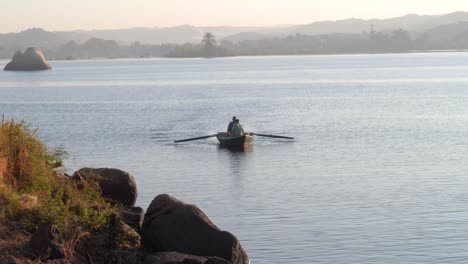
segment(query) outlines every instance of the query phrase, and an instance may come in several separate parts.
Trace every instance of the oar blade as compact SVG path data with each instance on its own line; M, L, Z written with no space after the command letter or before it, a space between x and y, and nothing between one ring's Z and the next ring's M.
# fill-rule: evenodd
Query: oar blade
M212 134L214 135L203 136L201 137L191 138L179 140L175 140L174 143L178 143L190 141L198 140L214 137L218 135L216 134Z
M270 135L272 134L268 135L268 134L252 133L257 136L268 137L274 138L289 139L294 139L294 137L283 136L277 135Z

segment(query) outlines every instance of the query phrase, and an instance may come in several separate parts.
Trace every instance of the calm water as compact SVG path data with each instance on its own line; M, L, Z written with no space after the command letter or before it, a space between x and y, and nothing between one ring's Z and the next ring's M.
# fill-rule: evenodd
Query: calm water
M146 208L157 194L169 193L186 202L196 204L220 227L237 235L255 263L468 263L468 53L435 53L431 54L286 57L206 59L79 61L52 61L53 71L33 73L0 72L0 114L29 121L39 129L40 136L51 146L63 145L72 153L67 163L70 172L85 166L121 168L135 175L139 189L138 205ZM219 148L215 138L175 145L172 140L212 134L225 129L232 115L237 115L248 131L296 136L295 142L257 137L254 147L245 152L235 152ZM2 69L6 61L0 61Z

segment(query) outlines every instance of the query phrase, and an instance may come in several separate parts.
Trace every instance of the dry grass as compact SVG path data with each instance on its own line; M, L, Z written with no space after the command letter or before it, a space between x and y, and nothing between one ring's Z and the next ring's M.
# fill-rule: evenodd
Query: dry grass
M48 164L49 156L48 151L44 144L35 136L36 131L32 131L26 123L22 122L17 122L13 121L3 123L0 127L0 151L1 167L2 183L20 191L30 190L36 188L43 191L49 191L41 189L49 185L53 179L53 168Z
M4 175L6 175L7 169L7 159L5 158L0 157L0 185L3 185L4 183Z

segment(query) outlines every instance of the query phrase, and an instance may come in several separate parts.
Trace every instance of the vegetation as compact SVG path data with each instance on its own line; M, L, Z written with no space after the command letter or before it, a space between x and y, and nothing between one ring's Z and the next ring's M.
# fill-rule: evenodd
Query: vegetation
M289 55L312 54L338 54L369 53L406 52L410 52L417 48L415 41L411 39L409 32L400 29L389 32L382 32L370 31L369 33L357 34L308 35L297 34L281 38L273 37L254 40L246 40L238 42L222 41L220 46L206 45L205 37L202 43L201 49L196 44L184 44L184 53L179 53L180 49L177 48L167 56L172 57L183 57L244 56L267 55Z
M168 44L156 45L142 44L137 42L127 46L120 46L117 42L97 39L91 39L81 45L73 42L66 44L60 48L59 52L45 51L46 55L53 58L63 58L67 54L66 58L89 58L104 57L108 58L127 57L175 57L173 58L244 56L268 55L337 54L380 53L394 53L418 51L425 51L447 49L468 49L468 34L461 33L446 41L436 41L426 34L415 37L407 31L402 29L380 32L373 29L369 31L357 34L340 34L308 35L298 34L281 37L265 37L253 40L244 40L236 42L225 40L218 43L215 36L211 33L206 33L199 44L186 43L182 44Z
M202 56L207 57L212 57L216 56L216 45L217 45L215 37L212 33L206 33L203 37L201 45L201 49L200 51Z
M96 236L104 236L109 238L106 245L116 247L132 238L125 234L118 219L116 208L109 203L102 197L95 177L90 177L75 179L62 175L57 171L67 153L61 148L49 150L36 136L36 131L24 122L16 122L12 120L8 122L2 121L0 128L0 263L3 257L11 254L11 250L18 252L18 248L7 247L8 242L15 241L24 236L24 232L32 233L44 224L55 224L72 247L68 248L68 256L74 255L76 249L79 255L80 248L87 251L91 248L100 249L93 244ZM7 234L5 230L9 230Z

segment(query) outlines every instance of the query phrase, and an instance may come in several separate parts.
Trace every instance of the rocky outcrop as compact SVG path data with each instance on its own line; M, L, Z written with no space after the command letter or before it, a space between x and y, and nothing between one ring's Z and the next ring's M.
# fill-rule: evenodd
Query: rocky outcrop
M133 176L126 172L118 169L106 168L100 168L96 169L92 168L83 168L73 174L72 177L73 179L77 179L90 177L96 179L98 183L102 193L103 197L110 199L111 202L120 204L126 206L134 206L137 198L137 189L135 180Z
M38 258L43 259L60 259L65 258L64 248L63 244L63 240L59 232L58 228L54 225L49 224L39 228L32 236L30 242L30 246L33 252Z
M140 239L141 240L140 236L136 230L128 225L122 221L118 221L117 223L113 225L114 230L119 232L113 235L115 236L115 235L119 236L120 234L120 238L117 245L113 245L123 249L134 250L138 249L141 245Z
M17 51L14 55L11 62L6 65L4 69L6 71L31 71L50 70L51 67L40 50L36 48L28 48L24 53Z
M163 252L170 251L199 256L213 256L221 258L235 264L245 264L249 263L249 259L236 237L228 232L222 231L212 223L209 219L199 208L194 205L186 204L168 195L158 195L152 202L146 212L142 229L142 244L149 252Z
M143 222L145 212L144 211L141 207L125 207L119 210L119 215L123 222L124 222L128 225L133 228L139 233L141 233L141 230Z
M203 257L184 254L179 253L175 252L167 252L151 255L147 255L144 259L143 264L184 264L188 263L193 264L229 264L231 263L221 258L215 257Z

